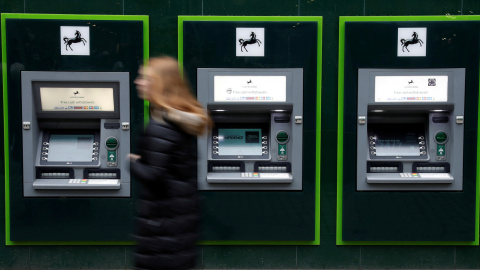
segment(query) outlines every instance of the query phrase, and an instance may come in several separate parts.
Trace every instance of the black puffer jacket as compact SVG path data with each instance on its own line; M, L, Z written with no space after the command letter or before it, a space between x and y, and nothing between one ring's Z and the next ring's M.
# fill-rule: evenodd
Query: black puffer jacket
M196 157L193 153L193 136L186 133L173 122L166 122L162 123L151 120L139 144L139 152L141 159L131 162L131 171L137 180L141 182L139 198L137 202L138 213L135 239L137 243L137 248L135 254L135 269L185 269L194 268L197 253L195 244L198 239L199 211L195 174Z

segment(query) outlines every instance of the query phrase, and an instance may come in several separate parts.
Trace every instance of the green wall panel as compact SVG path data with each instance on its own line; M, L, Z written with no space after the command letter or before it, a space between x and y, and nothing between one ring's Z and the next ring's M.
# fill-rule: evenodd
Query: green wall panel
M300 269L357 269L361 267L362 257L361 247L355 246L336 246L332 235L324 234L326 231L330 233L334 232L331 227L326 228L322 223L321 228L322 234L320 246L318 248L314 249L304 246L299 246L297 249L297 267ZM321 216L321 220L329 219L333 217L327 217ZM325 187L323 184L322 189Z
M188 17L179 23L183 23L183 43L179 44L183 49L183 63L194 89L196 89L196 72L198 68L304 68L304 101L303 124L304 132L303 191L255 191L251 192L243 191L201 192L204 199L203 240L210 241L248 241L273 241L286 241L285 243L297 241L316 241L316 213L318 206L315 201L317 190L316 180L315 137L320 134L316 127L317 106L316 102L317 88L317 74L321 74L317 67L317 33L321 33L321 19L317 18L305 19L294 17L287 21L282 21L282 17L257 17L253 18L231 17L219 17L213 21L208 17ZM265 39L272 40L265 43L265 57L240 58L235 56L235 47L230 45L235 38L235 27L265 27ZM283 39L287 42L270 42ZM209 39L202 39L208 35Z
M177 34L178 30L177 17L179 15L202 15L202 1L194 0L172 1L146 0L139 1L137 0L125 0L125 15L149 15L150 24L154 27L150 33L150 55L153 56L164 55L177 56L178 43Z
M299 0L300 10L300 14L303 16L324 16L324 23L329 20L335 21L338 25L338 14L345 14L341 16L358 16L363 14L364 8L365 0L343 0L331 1ZM324 25L325 31L329 31L332 30L338 33L337 29L332 29L328 28ZM333 40L325 44L326 45L330 44Z
M56 269L60 270L77 269L123 269L126 267L125 262L125 247L119 246L112 246L108 247L96 246L89 247L79 246L48 246L32 250L29 256L30 260L30 268L39 269Z
M462 14L465 15L479 15L480 13L480 1L474 0L463 0L462 3L463 3L462 10Z
M24 0L11 0L7 1L1 1L0 4L0 12L5 13L15 13L24 12Z
M322 120L322 161L321 190L321 236L320 246L298 246L294 249L285 249L279 250L274 247L265 247L260 252L265 257L271 257L265 265L257 260L238 262L244 253L251 259L252 246L240 246L221 252L226 246L199 246L204 255L199 259L198 268L247 269L261 268L280 269L292 268L303 269L410 269L432 269L437 268L476 269L480 268L480 247L468 246L452 246L445 249L441 248L416 246L410 247L408 253L403 246L335 246L336 219L336 159L336 113L338 54L338 26L339 16L383 15L436 15L445 16L445 14L458 15L457 10L461 10L463 15L480 15L480 2L476 0L455 0L449 1L439 0L404 1L338 0L333 1L313 0L273 1L213 0L145 0L87 1L75 0L62 2L46 0L1 0L0 5L0 12L18 13L22 12L35 13L109 14L150 15L150 39L151 55L165 54L177 55L177 15L270 15L323 16L323 35L322 106L324 116ZM55 253L70 248L48 249L42 254L43 246L8 246L0 245L0 269L62 269L62 266L71 267L76 264L78 269L131 269L133 247L128 246L118 249L101 246L82 246L77 249L88 263L77 262L69 265L61 261L50 261L47 256L58 258ZM4 225L4 202L0 199L0 223ZM0 243L4 243L5 235L0 233ZM289 258L295 258L295 266L288 262ZM126 263L119 267L119 258ZM0 184L0 191L3 195L4 188ZM396 2L403 4L391 8ZM0 232L4 230L4 226L0 225ZM102 252L112 256L101 256ZM32 262L30 253L35 255ZM98 255L102 259L95 260Z
M296 264L295 246L215 246L203 247L203 258L204 262L201 266L202 268L213 269L225 269L229 268L238 269L290 269L295 268Z
M0 239L2 241L2 245L0 245L0 269L30 269L30 257L31 248L26 246L20 246L12 248L8 247L3 244L5 241L5 237L2 232Z
M57 0L40 1L34 0L25 0L25 12L28 13L60 14L123 14L123 1L113 0L100 0L102 1L94 0L75 0L71 1Z
M394 16L415 15L415 16L445 14L460 15L461 13L462 5L462 0L434 0L422 1L420 6L418 0L391 1L375 0L365 0L365 7L366 13L363 15L370 16Z
M123 20L119 17L106 21L104 17L92 16L88 18L65 19L69 16L55 19L50 16L42 18L5 18L7 58L6 62L10 72L6 73L8 87L9 151L10 223L9 232L11 241L128 241L130 233L133 229L133 210L131 198L103 199L73 198L68 199L56 198L23 198L22 184L22 160L21 127L15 124L21 122L20 70L39 71L117 71L130 72L130 89L136 89L133 83L139 65L143 60L143 21L139 16L135 20ZM60 25L71 25L90 26L90 37L97 42L92 42L90 57L61 56L59 52L61 48L58 39ZM138 134L142 127L143 102L137 98L136 90L130 92L132 142L135 143ZM132 193L135 194L136 181L132 181ZM29 40L23 40L23 33L29 33ZM105 213L109 213L110 217L105 219Z
M339 166L344 171L339 171L339 197L338 230L339 244L404 244L408 245L423 244L440 245L451 244L478 245L478 202L476 174L476 154L478 99L479 32L471 29L477 29L478 22L456 21L443 21L444 18L418 17L373 17L361 19L345 17L345 51L340 53L342 63L340 70L342 83L339 104L343 117L339 115L339 133L343 138L340 146L343 150ZM465 142L463 188L463 192L355 192L355 175L352 164L356 164L356 158L349 149L356 149L356 128L357 68L447 68L449 67L463 67L467 68L465 115L470 120L465 122ZM396 47L385 47L381 50L371 50L369 41L379 37L383 40L396 40L396 31L397 27L427 27L430 40L427 57L407 58L396 58ZM455 39L444 38L452 36L455 32ZM435 22L429 20L440 20Z
M278 0L273 3L268 0L234 0L230 1L212 0L202 0L204 6L202 15L232 16L294 16L298 14L299 4L297 1L285 0Z
M432 247L421 246L419 247L406 246L396 247L386 250L386 248L382 246L374 246L362 249L362 269L390 269L394 268L401 269L423 269L427 268L434 269L455 269L455 255L454 248L446 246Z
M478 247L475 248L460 246L456 247L455 248L455 267L459 269L479 269L480 267L480 251Z

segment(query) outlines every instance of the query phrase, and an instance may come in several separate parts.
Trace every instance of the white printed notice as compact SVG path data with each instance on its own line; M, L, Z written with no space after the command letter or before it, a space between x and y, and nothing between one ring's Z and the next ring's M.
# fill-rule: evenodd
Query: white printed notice
M286 102L286 76L214 76L214 101L217 102Z
M448 76L438 76L375 76L375 102L448 102Z
M42 111L75 111L79 112L92 111L99 111L110 112L114 111L114 95L113 88L89 88L41 87L40 90L41 103Z

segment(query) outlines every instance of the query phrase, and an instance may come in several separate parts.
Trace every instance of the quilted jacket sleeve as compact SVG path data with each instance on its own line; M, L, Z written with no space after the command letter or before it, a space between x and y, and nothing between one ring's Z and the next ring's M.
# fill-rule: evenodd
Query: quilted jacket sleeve
M165 180L169 171L169 164L172 159L172 155L178 143L181 136L173 127L167 124L165 125L151 122L145 130L145 135L140 139L139 148L141 158L130 163L131 173L141 182L145 184L158 184Z

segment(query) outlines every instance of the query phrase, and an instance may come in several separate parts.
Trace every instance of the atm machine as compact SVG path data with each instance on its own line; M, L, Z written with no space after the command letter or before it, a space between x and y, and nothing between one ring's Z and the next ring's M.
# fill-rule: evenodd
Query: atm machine
M53 72L23 71L21 75L22 89L23 185L24 197L130 197L130 175L126 170L124 157L130 152L130 125L129 72Z
M214 121L214 128L208 135L198 140L198 190L302 190L302 146L303 84L303 70L298 68L284 69L248 69L198 68L197 73L197 96L199 101L209 110Z
M357 156L357 191L462 191L463 184L464 107L465 85L465 68L429 69L362 69L358 70L358 91L366 95L358 95Z

